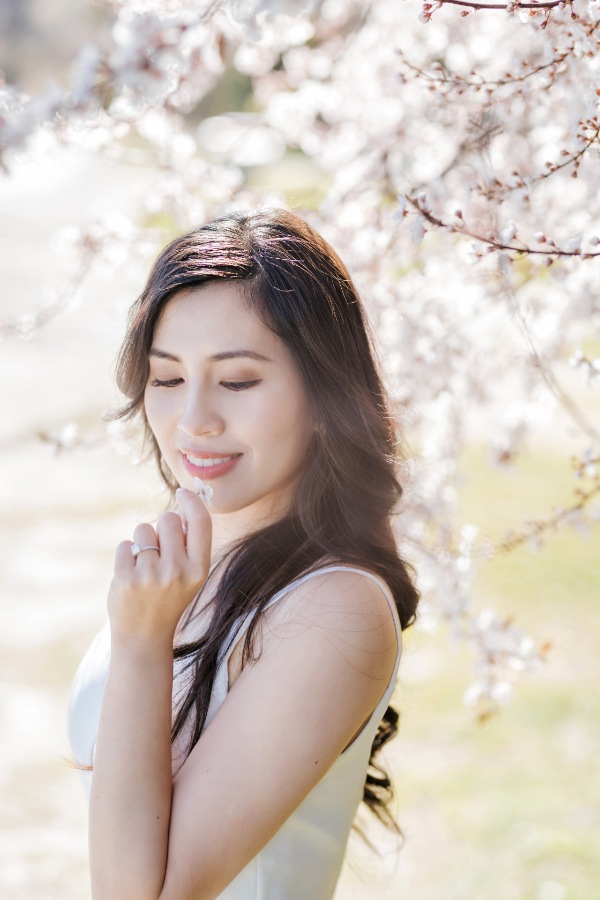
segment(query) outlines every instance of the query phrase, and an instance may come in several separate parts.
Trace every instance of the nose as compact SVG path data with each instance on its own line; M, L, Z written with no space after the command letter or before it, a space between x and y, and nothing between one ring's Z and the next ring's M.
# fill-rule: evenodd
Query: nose
M203 435L220 435L224 429L224 422L211 399L209 392L200 385L196 386L190 385L178 423L179 430L191 437Z

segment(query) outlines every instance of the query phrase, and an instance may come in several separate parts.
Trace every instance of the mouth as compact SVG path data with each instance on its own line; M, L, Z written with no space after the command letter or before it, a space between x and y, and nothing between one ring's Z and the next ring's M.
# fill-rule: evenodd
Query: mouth
M187 471L194 476L199 477L202 481L217 478L229 472L236 464L242 455L241 453L228 455L210 457L206 455L200 456L195 456L194 454L181 452L183 464Z

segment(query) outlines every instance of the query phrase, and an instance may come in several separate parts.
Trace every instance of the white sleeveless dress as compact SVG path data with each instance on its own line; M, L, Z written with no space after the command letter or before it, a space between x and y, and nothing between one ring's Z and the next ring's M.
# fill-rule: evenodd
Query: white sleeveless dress
M267 605L273 605L297 586L318 575L332 571L356 572L368 578L379 586L387 598L396 628L398 648L395 664L388 686L365 726L271 839L219 896L219 900L331 900L342 865L349 834L363 791L372 743L394 690L401 653L401 629L395 604L389 588L378 576L353 566L329 565L304 575L273 596ZM99 633L81 662L73 683L69 713L69 735L75 759L86 766L92 763L101 705L110 659L110 632L107 624ZM251 621L252 613L235 624L224 646L212 691L206 727L227 695L228 687L228 660L238 640L245 632ZM173 747L175 771L181 761L181 747ZM178 668L176 663L174 675L174 694L178 692ZM82 773L89 793L92 773Z

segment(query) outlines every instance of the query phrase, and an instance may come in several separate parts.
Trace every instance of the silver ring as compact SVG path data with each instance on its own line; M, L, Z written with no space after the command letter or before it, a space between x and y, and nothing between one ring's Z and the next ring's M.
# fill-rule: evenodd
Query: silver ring
M132 544L131 548L131 553L134 558L138 556L142 552L148 550L153 550L160 551L159 546L151 545L141 547L137 542Z

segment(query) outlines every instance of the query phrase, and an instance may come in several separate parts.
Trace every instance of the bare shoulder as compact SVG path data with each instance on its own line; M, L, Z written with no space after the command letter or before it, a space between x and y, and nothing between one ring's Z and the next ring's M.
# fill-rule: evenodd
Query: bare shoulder
M321 645L359 673L376 680L385 680L391 675L397 656L399 638L390 604L379 582L361 572L331 569L318 573L298 585L265 612L261 634L264 650L283 644L291 645L295 639L304 644L308 641L316 647Z

